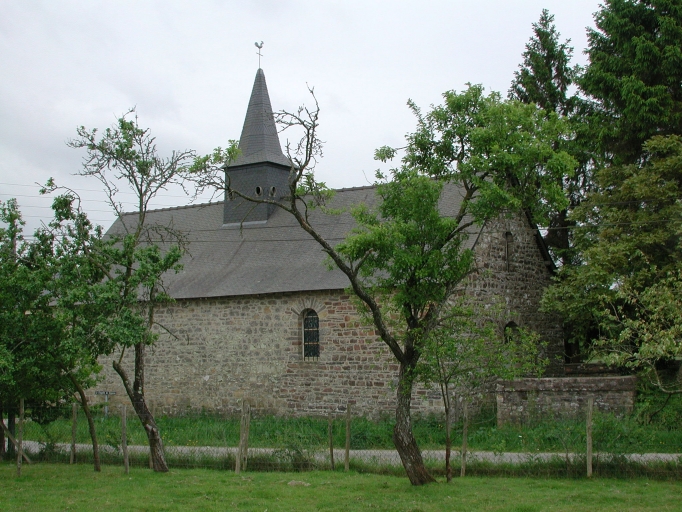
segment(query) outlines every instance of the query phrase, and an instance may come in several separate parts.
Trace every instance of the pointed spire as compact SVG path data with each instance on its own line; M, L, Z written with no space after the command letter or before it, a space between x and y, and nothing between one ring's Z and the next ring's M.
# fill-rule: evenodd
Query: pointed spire
M259 68L256 75L241 135L239 146L241 154L229 167L233 167L251 164L268 162L290 167L290 162L285 156L282 151L278 136L263 70Z

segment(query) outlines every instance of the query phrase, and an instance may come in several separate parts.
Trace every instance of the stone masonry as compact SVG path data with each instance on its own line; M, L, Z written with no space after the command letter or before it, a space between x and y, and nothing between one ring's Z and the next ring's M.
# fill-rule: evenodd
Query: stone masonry
M621 414L629 413L633 410L635 398L636 376L622 376L620 377L577 377L526 379L498 383L496 391L498 426L507 423L524 423L544 417L585 417L588 397L595 398L595 408L600 411Z
M290 415L320 415L344 410L349 401L360 415L374 416L391 413L394 409L398 365L370 326L363 325L348 293L342 290L323 291L180 300L158 311L156 318L172 335L163 332L157 344L148 350L145 391L154 411L172 414L201 410L232 414L241 407L240 401L246 397L259 412ZM503 318L499 319L501 332L507 322L536 330L547 343L552 363L548 371L555 376L561 373L562 365L559 359L563 349L559 323L555 318L538 312L539 300L552 275L537 246L535 230L531 229L523 216L502 217L484 228L474 246L479 272L470 278L462 292L483 307L496 303L503 305ZM303 361L301 315L308 309L316 310L320 321L320 355L318 361ZM413 411L421 413L442 413L442 402L438 391L416 387L413 399ZM114 403L127 399L118 377L111 368L111 356L104 359L104 380L97 388L117 392ZM124 363L132 372L132 357L125 356Z

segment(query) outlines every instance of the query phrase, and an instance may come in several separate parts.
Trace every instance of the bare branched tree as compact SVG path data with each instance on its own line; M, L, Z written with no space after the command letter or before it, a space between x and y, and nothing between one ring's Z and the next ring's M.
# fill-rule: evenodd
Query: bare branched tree
M155 328L155 312L158 306L172 300L163 287L163 276L167 271L178 271L180 258L187 249L187 237L171 224L162 225L149 221L148 214L152 201L170 185L183 185L185 172L197 157L192 150L174 151L169 158L161 158L157 152L156 143L149 130L140 128L135 111L131 109L122 116L114 127L106 129L102 135L81 126L78 130L78 138L67 142L70 147L87 150L82 170L77 174L95 178L100 182L107 196L107 201L118 217L115 230L109 232L107 243L103 248L110 265L105 268L107 291L118 308L106 331L119 355L113 362L113 368L118 374L147 435L155 471L168 471L160 432L145 399L145 359L148 346L156 340ZM119 200L120 186L135 193L137 212L127 214ZM134 349L134 365L132 379L122 361L127 349Z

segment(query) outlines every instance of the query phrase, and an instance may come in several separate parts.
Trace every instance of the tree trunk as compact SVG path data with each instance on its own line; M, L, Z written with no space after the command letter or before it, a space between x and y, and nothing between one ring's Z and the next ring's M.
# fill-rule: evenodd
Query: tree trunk
M393 442L400 456L403 466L412 485L422 485L436 481L430 474L425 467L422 456L413 434L411 420L411 397L413 384L412 369L415 365L401 362L400 367L397 394L396 421L393 436Z
M135 344L135 379L131 388L128 376L124 369L118 361L113 361L113 367L121 378L126 391L147 435L149 444L153 470L157 472L168 472L168 466L165 457L163 445L159 430L151 413L146 403L144 395L144 363L145 347L142 343Z
M90 437L92 442L94 465L94 471L99 472L101 471L100 456L94 420L83 388L76 378L69 372L69 378L79 394L81 405L88 421Z

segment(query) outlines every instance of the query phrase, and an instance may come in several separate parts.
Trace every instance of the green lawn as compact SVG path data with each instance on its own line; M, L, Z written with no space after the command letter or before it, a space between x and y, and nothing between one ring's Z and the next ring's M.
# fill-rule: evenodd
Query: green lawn
M415 488L404 478L377 475L336 472L282 473L247 473L236 475L230 471L194 470L173 470L167 474L156 474L147 469L133 469L129 475L124 475L120 467L106 465L100 474L94 473L89 465L34 464L24 466L22 476L17 479L15 466L3 462L0 467L0 509L16 511L51 510L243 510L248 511L331 510L438 511L457 510L478 511L541 511L548 510L577 511L592 510L625 512L631 510L681 510L682 483L643 480L615 480L608 479L584 480L481 478L455 479L451 484L441 483Z

